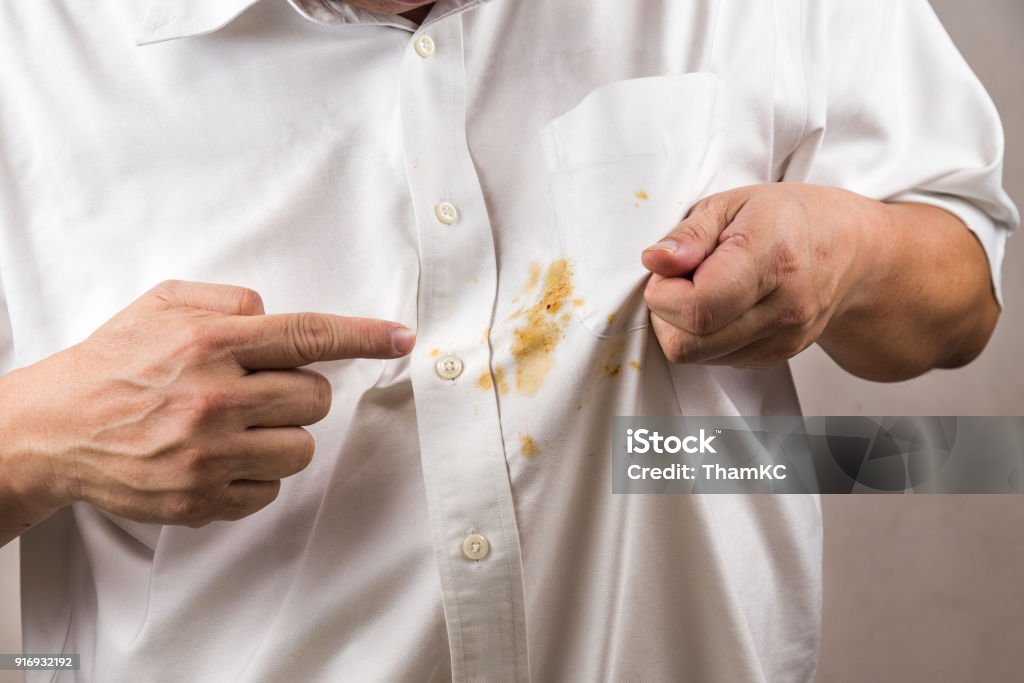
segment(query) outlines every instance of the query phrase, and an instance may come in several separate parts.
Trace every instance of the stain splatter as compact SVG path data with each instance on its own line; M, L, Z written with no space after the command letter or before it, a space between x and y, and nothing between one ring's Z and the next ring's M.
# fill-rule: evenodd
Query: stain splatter
M595 369L595 378L599 380L617 377L621 373L623 361L622 356L625 346L624 340L617 340L613 342L609 342L607 349Z
M539 284L542 271L542 265L537 261L531 261L530 266L529 276L524 290L530 290L534 288Z
M573 298L572 301L572 305L577 308L581 307L585 305L585 300L582 298Z
M521 451L524 456L529 459L533 459L541 453L540 449L532 436L528 434L524 433L519 435L520 441Z
M554 352L564 337L563 324L558 317L567 301L571 299L573 292L573 274L567 260L561 259L551 263L543 274L542 290L538 302L516 315L524 318L525 322L514 330L514 339L511 350L516 366L516 390L525 395L535 395L554 365Z
M490 371L486 368L481 374L477 381L476 386L483 391L492 391L494 386Z
M441 355L441 350L438 348L434 348L429 352L429 356L432 357L437 357Z
M509 392L509 388L503 367L499 365L495 369L495 376L494 378L497 384L499 394L505 395Z
M609 325L610 325L614 324L617 318L617 314L616 313L612 313L607 316L607 321Z
M635 360L631 360L629 363L629 367L637 372L642 372L642 366L639 362Z
M508 393L509 388L503 367L499 365L495 369L493 376L489 370L485 370L480 376L477 381L476 386L483 391L492 391L496 383L499 394L504 395Z
M648 201L650 198L649 194L643 189L640 189L635 192L635 196L637 200L642 201Z

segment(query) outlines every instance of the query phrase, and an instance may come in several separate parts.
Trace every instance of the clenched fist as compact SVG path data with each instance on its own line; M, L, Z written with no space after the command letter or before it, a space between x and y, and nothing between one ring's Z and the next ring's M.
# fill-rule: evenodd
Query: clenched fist
M775 184L738 189L703 199L667 238L643 253L644 265L653 272L645 292L654 330L667 356L673 362L721 364L762 369L783 362L816 341L840 307L859 276L861 236L841 228L848 223L840 212L868 214L876 203L853 194L816 186Z
M703 199L664 240L643 252L642 261L652 273L645 291L653 329L670 362L699 363L762 369L784 362L816 341L843 368L863 378L881 381L905 380L937 367L958 367L972 360L985 347L999 314L985 251L963 222L945 209L918 203L885 203L837 188L805 184L776 183L735 189Z
M314 439L303 427L322 420L330 411L332 387L322 375L300 367L314 362L350 358L396 358L409 352L414 344L413 332L396 323L312 313L266 315L259 295L245 288L171 281L157 285L81 343L5 378L0 388L7 434L2 449L5 476L23 499L42 509L56 509L78 499L135 521L200 526L214 520L236 520L263 508L277 497L281 479L303 470L313 458Z

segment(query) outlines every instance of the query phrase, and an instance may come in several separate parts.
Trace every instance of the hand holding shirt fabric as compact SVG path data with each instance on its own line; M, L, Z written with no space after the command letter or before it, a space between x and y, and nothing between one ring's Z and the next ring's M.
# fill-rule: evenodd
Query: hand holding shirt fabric
M644 263L653 273L645 292L654 330L669 360L762 369L782 363L817 341L846 369L872 380L907 379L936 366L948 367L966 364L980 352L993 330L998 312L983 248L956 217L943 210L918 204L887 205L843 190L807 184L774 184L743 188L712 196L700 202L668 237L643 253Z

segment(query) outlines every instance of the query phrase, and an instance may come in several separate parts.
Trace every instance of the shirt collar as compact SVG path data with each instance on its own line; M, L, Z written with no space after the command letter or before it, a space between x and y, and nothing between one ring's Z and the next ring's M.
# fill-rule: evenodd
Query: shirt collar
M224 27L260 0L154 0L150 5L137 34L136 44L140 46L177 39L209 34ZM351 7L346 3L335 0L324 2L316 0L289 0L290 4L303 15L315 22L334 25L345 24L367 24L386 25L415 30L416 24L400 16L378 14L364 10ZM451 14L488 1L484 0L438 0L437 5L426 23L431 23Z

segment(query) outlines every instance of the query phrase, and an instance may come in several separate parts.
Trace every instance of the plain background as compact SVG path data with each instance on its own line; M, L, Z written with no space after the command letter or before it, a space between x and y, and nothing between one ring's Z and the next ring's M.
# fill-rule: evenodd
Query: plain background
M823 502L825 517L825 583L823 639L818 681L929 682L1020 680L1024 642L1024 498L1013 496L825 496ZM880 385L857 380L837 368L816 346L793 361L805 413L827 415L1024 415L1024 372L1019 354L1024 345L1024 249L1012 241L1003 271L1006 305L996 336L980 359L964 370L934 372L917 380L896 385ZM931 0L953 38L986 85L1002 115L1007 137L1006 187L1020 207L1024 202L1024 93L1021 88L1024 48L1019 35L1024 26L1024 4L1019 0ZM0 654L21 652L16 542L0 550ZM0 683L21 682L20 674L0 671Z

